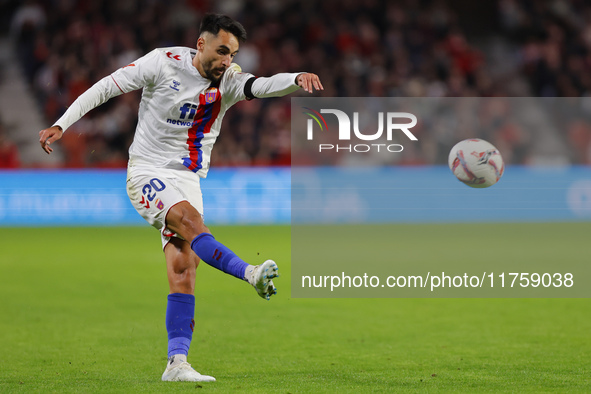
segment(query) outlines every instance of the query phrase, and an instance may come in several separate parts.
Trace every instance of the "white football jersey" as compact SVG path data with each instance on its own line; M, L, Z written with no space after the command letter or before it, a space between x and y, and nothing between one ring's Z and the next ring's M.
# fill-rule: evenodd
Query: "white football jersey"
M245 85L250 97L269 97L286 95L298 89L295 81L298 73L282 73L269 78L255 78L252 74L242 73L238 65L232 64L217 83L203 77L191 62L197 50L185 47L157 48L141 58L105 77L80 96L56 123L64 130L93 108L120 94L143 88L138 117L138 122L133 142L129 150L131 164L170 168L187 168L202 177L206 176L209 166L212 148L220 132L222 119L227 109L237 102L246 99Z

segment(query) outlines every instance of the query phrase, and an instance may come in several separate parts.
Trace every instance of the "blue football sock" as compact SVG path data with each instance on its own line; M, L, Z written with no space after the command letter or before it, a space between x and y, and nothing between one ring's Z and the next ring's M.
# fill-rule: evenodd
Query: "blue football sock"
M209 233L202 233L193 239L191 246L192 250L204 261L208 264L226 273L234 276L240 279L244 279L245 270L249 265L237 256L228 248L219 242Z
M166 315L166 327L168 334L168 357L178 354L183 354L187 357L192 337L194 327L195 299L194 295L178 293L168 294L168 301Z

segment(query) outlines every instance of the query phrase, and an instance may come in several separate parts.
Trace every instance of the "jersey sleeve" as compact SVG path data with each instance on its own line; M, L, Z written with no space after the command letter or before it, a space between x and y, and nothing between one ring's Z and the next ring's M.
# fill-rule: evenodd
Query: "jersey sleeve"
M296 83L296 78L300 73L280 73L270 77L257 77L249 73L243 73L237 64L233 63L228 69L224 76L225 90L224 94L228 96L232 104L245 99L273 97L282 97L295 91L300 88Z
M77 121L88 112L112 98L122 94L110 76L107 76L96 83L77 98L61 117L55 122L53 126L59 126L64 131Z
M294 92L300 88L296 83L296 78L300 73L280 73L270 77L264 77L258 78L252 82L252 86L250 88L252 95L256 98L277 97L281 97Z
M160 75L160 64L157 50L154 50L143 57L105 77L99 81L77 98L59 120L53 124L61 127L63 132L83 116L91 110L101 105L110 99L124 93L139 89L156 82Z
M240 66L234 63L233 62L224 74L222 81L224 89L223 94L232 105L247 98L244 88L248 81L252 78L257 78L252 74L242 72Z
M160 50L156 49L128 65L117 70L111 74L111 77L118 88L122 93L128 93L128 92L140 89L146 86L155 85L160 77L162 69L160 60L161 60Z

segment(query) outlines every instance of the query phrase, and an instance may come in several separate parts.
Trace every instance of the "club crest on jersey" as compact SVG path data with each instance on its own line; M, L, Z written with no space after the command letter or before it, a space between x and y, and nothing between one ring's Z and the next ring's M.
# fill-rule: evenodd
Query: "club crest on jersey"
M157 199L156 202L156 207L160 210L161 210L165 207L164 206L163 202L159 199Z
M205 92L205 102L209 104L215 102L217 98L218 93L218 89L214 87L209 89Z

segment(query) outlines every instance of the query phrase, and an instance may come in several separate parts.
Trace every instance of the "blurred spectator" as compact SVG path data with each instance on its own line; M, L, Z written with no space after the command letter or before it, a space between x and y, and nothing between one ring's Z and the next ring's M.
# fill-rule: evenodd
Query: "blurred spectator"
M2 122L0 122L0 168L7 169L14 169L20 167L20 163L18 150L16 144L9 140L4 126Z
M534 2L525 0L501 0L499 9L501 21L507 35L519 48L522 69L531 86L533 95L545 97L591 97L591 3L583 1L569 0L543 1ZM571 160L576 163L590 164L591 128L588 122L580 119L572 122L568 129L558 135L570 146Z
M591 124L582 120L576 120L569 126L568 135L570 144L576 155L577 162L589 165L591 164Z
M588 75L591 70L591 3L582 1L569 0L541 1L535 2L524 0L501 0L499 9L501 21L508 37L520 46L522 67L531 84L535 96L564 97L587 95L591 94Z

